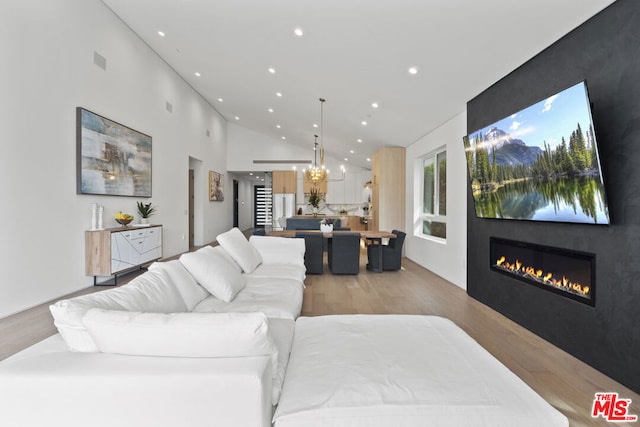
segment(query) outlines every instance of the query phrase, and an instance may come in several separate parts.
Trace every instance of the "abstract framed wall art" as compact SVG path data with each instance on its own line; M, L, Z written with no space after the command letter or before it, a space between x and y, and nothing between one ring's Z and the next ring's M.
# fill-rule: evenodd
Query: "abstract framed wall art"
M224 187L223 176L219 173L213 171L209 171L209 201L224 201Z
M77 194L86 194L143 197L152 197L152 137L125 126L80 107L76 108L77 126L76 130L77 146Z

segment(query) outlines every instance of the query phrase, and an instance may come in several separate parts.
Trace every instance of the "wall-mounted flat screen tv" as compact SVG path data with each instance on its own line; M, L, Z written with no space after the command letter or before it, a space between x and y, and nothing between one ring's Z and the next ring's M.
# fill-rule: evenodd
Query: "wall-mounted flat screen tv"
M609 216L586 82L581 82L490 125L471 133L463 138L476 216L484 218L598 224L609 224Z

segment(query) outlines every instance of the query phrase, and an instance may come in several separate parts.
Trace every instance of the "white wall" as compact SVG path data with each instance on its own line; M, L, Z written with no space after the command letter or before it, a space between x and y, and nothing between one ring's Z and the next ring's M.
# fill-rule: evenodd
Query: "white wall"
M227 167L228 171L245 172L251 171L260 172L279 170L291 170L294 165L290 163L277 163L276 160L307 160L313 162L314 158L313 146L310 142L307 146L267 136L241 126L235 123L228 123L228 136ZM344 166L350 173L361 173L365 181L371 178L370 170L338 160L326 155L325 164L330 171L330 179L340 179L342 174L339 167ZM300 163L295 165L298 172L296 200L296 205L308 211L302 189L302 169L311 165ZM254 164L253 160L262 160L273 161L273 163ZM330 189L341 184L333 182L328 184ZM253 214L251 214L251 228L253 225ZM240 223L242 224L243 216L240 216ZM253 184L250 191L253 196ZM325 212L323 203L321 212ZM250 205L251 211L254 205ZM361 211L355 214L362 214Z
M277 163L276 160L304 160L313 162L314 158L313 146L312 141L304 145L279 139L264 135L234 123L228 123L228 137L227 168L231 171L257 171L290 170L294 164L288 163ZM331 175L337 178L340 174L340 166L344 165L348 170L355 171L363 170L363 168L343 162L326 155L325 161L326 167L331 170ZM299 163L295 165L299 171L310 164ZM271 162L264 164L254 164L253 160L266 160Z
M290 170L293 165L285 163L254 164L253 160L313 160L312 144L307 148L300 145L267 136L238 125L234 123L228 123L228 139L227 168L231 171L257 171ZM298 168L303 168L304 164L297 164Z
M188 250L187 181L190 156L200 161L196 179L196 221L200 224L196 242L208 242L232 225L232 186L225 175L225 202L208 202L208 170L214 170L226 174L226 121L98 0L3 0L0 4L0 197L2 204L0 211L0 318L10 314L91 285L92 279L84 274L84 233L90 226L90 203L105 205L106 226L117 226L112 215L119 210L135 214L136 198L76 195L76 136L75 107L81 106L153 137L153 197L149 200L159 208L152 222L164 224L164 255L169 256ZM106 71L93 64L94 50L107 59ZM165 111L166 101L173 105L173 113Z
M467 184L466 162L463 147L462 138L466 133L466 111L456 116L410 146L406 150L406 166L407 234L405 251L407 257L460 287L466 290L466 212ZM413 235L414 225L421 208L414 200L414 189L420 184L415 182L416 164L422 156L446 144L447 154L447 238L445 243Z

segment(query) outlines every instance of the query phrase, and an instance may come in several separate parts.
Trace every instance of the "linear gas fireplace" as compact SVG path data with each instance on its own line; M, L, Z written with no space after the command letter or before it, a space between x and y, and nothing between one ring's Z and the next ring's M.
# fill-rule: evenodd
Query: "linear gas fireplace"
M493 237L490 237L490 269L524 282L591 306L595 306L595 254L582 252Z

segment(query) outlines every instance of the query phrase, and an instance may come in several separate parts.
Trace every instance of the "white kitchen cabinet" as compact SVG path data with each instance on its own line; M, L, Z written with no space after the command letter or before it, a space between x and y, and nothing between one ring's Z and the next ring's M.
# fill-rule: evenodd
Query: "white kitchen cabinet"
M328 184L327 203L332 204L343 204L360 205L365 203L368 201L363 198L363 190L365 182L371 179L371 171L346 171L344 174L344 179L337 181L330 181Z
M344 185L344 181L328 181L327 186L326 203L333 204L344 203L345 197Z

